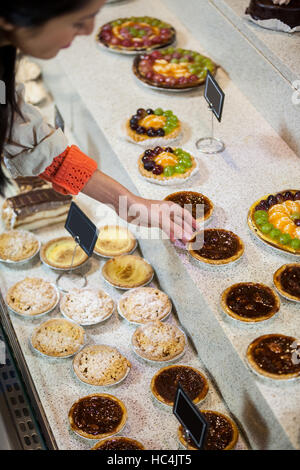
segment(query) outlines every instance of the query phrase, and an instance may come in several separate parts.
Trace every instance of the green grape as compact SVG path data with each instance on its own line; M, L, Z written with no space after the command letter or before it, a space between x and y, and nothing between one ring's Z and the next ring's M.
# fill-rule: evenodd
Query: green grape
M164 176L168 177L172 176L175 172L175 167L173 166L168 166L164 168Z
M259 210L254 213L254 219L257 220L257 218L261 218L266 220L267 222L268 220L268 214L267 212L262 210Z
M153 26L158 26L160 22L159 20L155 19L153 20L151 20L150 24Z
M290 218L293 220L295 220L300 219L300 212L296 212L292 214L291 214Z
M290 243L290 246L295 250L300 250L300 239L292 239Z
M174 154L177 156L181 156L183 152L184 151L180 148L176 148L174 151Z
M178 122L178 118L174 116L170 117L169 117L167 121L168 125L173 125L177 126Z
M178 164L178 165L175 166L175 173L177 173L182 174L186 172L186 168L183 166Z
M191 168L192 166L192 162L191 160L187 161L189 160L185 160L182 158L181 157L178 163L180 163L178 164L186 168Z
M155 115L159 116L163 115L163 109L161 108L156 108L154 112Z
M181 63L183 63L187 62L185 57L183 57L179 59L180 64Z
M173 63L179 64L177 63L179 63L179 59L173 58L172 58L170 62Z
M279 238L280 234L281 236L281 231L278 229L275 228L273 229L269 232L269 236L273 239L275 239Z
M206 76L206 71L203 71L199 73L198 72L197 77L200 79L204 79Z
M197 72L197 68L194 66L189 66L188 69L191 74L196 74Z
M139 30L138 35L140 37L144 37L146 34L147 33L143 30Z
M289 243L291 239L290 235L286 233L282 233L279 237L279 242L284 245L288 244Z
M268 223L264 223L261 228L261 231L265 234L267 234L274 228L272 224Z
M165 126L163 126L163 130L165 131L165 134L170 134L172 132L173 128L171 126L167 125Z
M175 50L175 48L173 47L169 47L166 49L164 50L168 53L166 54L172 54Z
M171 110L167 110L163 112L163 115L168 118L172 116L173 116L173 112Z
M194 59L195 63L202 63L203 61L203 57L201 55L197 54Z
M182 155L186 158L190 159L191 157L191 156L188 152L184 151L182 151Z
M260 225L264 225L267 221L263 218L260 218L260 217L256 219L256 224L260 226Z

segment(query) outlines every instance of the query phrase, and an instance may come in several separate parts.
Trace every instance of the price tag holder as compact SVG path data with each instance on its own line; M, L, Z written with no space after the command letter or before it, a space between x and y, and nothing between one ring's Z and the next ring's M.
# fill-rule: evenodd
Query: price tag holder
M208 428L208 423L204 416L198 409L179 384L177 390L174 404L173 409L173 413L181 424L185 429L188 433L188 437L192 439L195 445L200 451L204 446Z
M65 226L66 229L72 236L78 244L85 252L89 257L93 254L93 251L99 235L99 231L95 225L76 204L72 201L70 208L67 218Z
M206 79L204 96L209 105L210 108L218 120L220 122L221 122L225 97L225 94L209 71L207 71L207 75Z

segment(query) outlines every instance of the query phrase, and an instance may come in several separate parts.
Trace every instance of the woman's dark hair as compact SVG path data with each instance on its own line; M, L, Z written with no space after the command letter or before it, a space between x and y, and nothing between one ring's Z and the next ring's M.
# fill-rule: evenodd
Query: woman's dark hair
M8 23L21 27L37 27L54 18L63 14L77 10L89 3L89 0L42 0L5 0L1 0L0 5L0 17L4 18ZM16 48L12 46L4 46L0 48L0 79L5 83L6 93L6 104L0 104L0 157L3 150L5 140L10 138L12 130L14 114L20 112L17 105L15 95L15 76ZM3 186L7 182L0 165L0 194L3 194ZM0 39L2 36L0 29Z

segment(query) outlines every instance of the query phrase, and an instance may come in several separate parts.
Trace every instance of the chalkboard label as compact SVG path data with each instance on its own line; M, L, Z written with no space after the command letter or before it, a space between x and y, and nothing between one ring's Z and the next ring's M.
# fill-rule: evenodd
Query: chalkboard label
M79 245L85 252L89 257L93 254L93 251L98 238L99 232L95 225L73 201L70 207L65 226L66 229L72 236Z
M222 90L212 75L208 70L206 79L204 96L210 107L212 111L218 120L221 121L225 96L224 92Z

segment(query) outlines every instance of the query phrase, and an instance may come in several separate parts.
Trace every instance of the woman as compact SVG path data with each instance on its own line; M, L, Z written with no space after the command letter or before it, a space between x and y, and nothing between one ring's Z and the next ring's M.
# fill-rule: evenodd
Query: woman
M0 79L6 84L6 105L0 105L0 154L3 153L6 165L13 177L38 175L42 178L51 182L55 190L63 193L76 194L80 191L100 202L113 205L117 213L119 213L119 198L126 195L128 209L127 214L119 214L130 222L134 213L134 222L145 226L158 226L170 236L171 240L181 239L185 242L191 239L196 223L188 211L181 209L179 205L153 200L146 200L133 194L120 184L97 169L96 162L84 154L75 146L69 147L63 132L54 129L43 121L39 112L33 107L23 102L23 86L15 88L15 70L16 48L24 53L40 59L51 59L62 49L70 46L75 37L79 35L88 35L93 32L95 16L106 0L30 0L2 0L0 6ZM0 190L6 180L1 171L0 178ZM137 222L136 213L140 214ZM133 205L134 211L130 211Z

